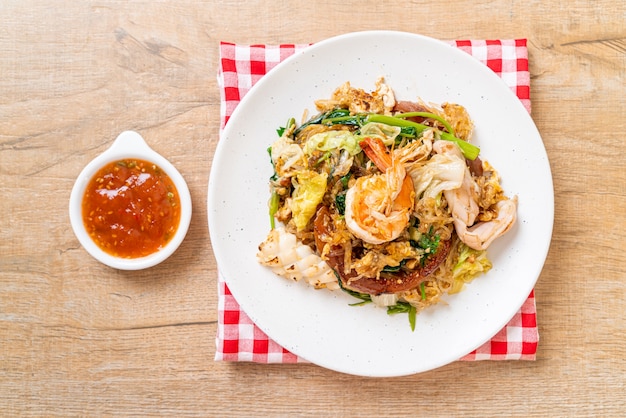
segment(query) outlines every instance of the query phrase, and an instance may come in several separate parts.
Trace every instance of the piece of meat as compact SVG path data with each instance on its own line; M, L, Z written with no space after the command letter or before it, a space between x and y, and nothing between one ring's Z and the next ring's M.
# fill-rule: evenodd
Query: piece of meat
M482 162L479 157L477 157L473 160L466 159L466 163L469 168L470 172L476 177L479 177L483 175L483 167Z
M419 103L407 101L398 101L395 105L394 110L393 108L394 113L399 113L422 112L430 112L430 110L421 104ZM421 117L410 117L405 119L418 123L422 123L427 118Z
M327 263L336 272L340 279L343 287L354 291L376 295L384 293L396 293L416 288L432 274L447 257L451 247L451 240L441 241L436 253L428 257L424 265L411 271L401 270L395 273L381 273L380 278L372 277L359 277L354 269L345 273L344 254L343 249L338 246L332 247L327 255ZM330 212L326 206L321 206L316 213L314 223L317 251L321 253L325 245L322 236L332 233L328 229L330 222Z

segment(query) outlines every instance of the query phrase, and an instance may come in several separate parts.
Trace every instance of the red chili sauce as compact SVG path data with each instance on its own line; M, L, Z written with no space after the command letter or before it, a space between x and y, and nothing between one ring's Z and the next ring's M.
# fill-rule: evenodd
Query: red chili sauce
M136 258L149 255L161 249L174 235L179 225L180 217L180 200L177 189L167 174L155 164L137 159L127 159L110 163L99 170L90 181L86 189L82 203L83 220L88 234L101 249L114 256L125 258Z

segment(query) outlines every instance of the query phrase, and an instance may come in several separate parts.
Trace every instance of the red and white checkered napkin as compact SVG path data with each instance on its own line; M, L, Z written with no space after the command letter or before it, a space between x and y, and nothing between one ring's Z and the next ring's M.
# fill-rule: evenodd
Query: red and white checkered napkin
M242 310L230 292L221 273L218 273L218 324L215 361L249 361L263 363L294 363L306 361L283 348L261 331ZM240 100L259 79L285 58L309 46L289 44L277 45L244 45L222 42L220 46L220 65L218 79L221 91L221 128L223 128ZM498 74L517 95L525 107L530 113L530 80L526 39L513 40L457 40L450 43L478 59ZM478 349L464 356L459 360L534 360L539 337L537 326L534 290L518 312L504 328Z

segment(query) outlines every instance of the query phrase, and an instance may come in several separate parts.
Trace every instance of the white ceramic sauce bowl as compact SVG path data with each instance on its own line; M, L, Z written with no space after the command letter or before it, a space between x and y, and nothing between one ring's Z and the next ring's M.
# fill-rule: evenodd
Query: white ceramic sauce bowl
M138 133L133 131L125 131L120 134L109 148L90 162L80 173L71 192L69 206L69 213L71 225L76 236L87 252L97 260L110 267L122 270L138 270L147 268L157 265L172 255L182 242L188 230L192 212L192 203L188 187L184 179L177 169L165 158L152 149ZM168 175L174 184L179 194L181 209L180 221L175 234L163 248L147 256L136 258L123 258L114 256L102 250L90 237L85 227L82 212L82 203L87 186L99 169L112 162L129 158L136 158L156 164Z

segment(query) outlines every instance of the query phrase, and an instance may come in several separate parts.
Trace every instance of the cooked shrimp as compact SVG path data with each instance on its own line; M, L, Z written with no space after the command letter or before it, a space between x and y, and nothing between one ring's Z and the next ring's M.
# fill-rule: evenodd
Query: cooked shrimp
M456 232L460 239L467 245L476 250L485 250L495 239L508 231L516 220L517 198L501 200L494 205L498 215L490 221L474 223L479 213L479 206L477 202L478 187L467 166L465 172L461 186L450 190L444 190L444 195L451 210ZM457 145L443 141L437 141L433 147L437 153L450 155L462 158L461 152Z
M335 274L328 264L308 246L298 241L295 235L288 232L282 227L271 230L267 238L259 247L257 258L260 263L271 268L273 272L286 278L296 281L304 280L316 288L326 288L334 290L339 288Z
M386 147L379 138L366 138L359 144L366 154L383 173L358 178L353 186L349 188L346 197L345 221L348 228L355 236L370 244L379 244L390 241L398 237L407 226L413 206L415 194L411 177L407 175L404 167L400 161L388 153Z

